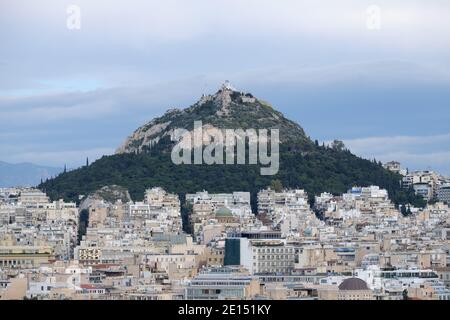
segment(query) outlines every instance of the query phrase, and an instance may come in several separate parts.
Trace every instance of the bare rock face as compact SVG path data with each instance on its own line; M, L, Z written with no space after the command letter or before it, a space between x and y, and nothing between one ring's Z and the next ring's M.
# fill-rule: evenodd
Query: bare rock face
M131 137L127 138L123 145L115 153L130 153L141 152L144 146L148 146L151 147L157 143L158 143L161 137L160 134L170 125L170 121L163 123L157 123L153 124L151 123L147 126L142 127L135 131Z
M215 104L221 106L219 110L215 114L219 117L225 116L229 116L231 111L230 109L232 102L232 95L234 91L224 86L220 92L214 97Z
M205 130L222 129L279 129L281 143L295 150L308 150L312 144L311 140L306 136L304 130L296 123L285 118L283 114L275 110L270 104L256 98L251 94L238 91L227 82L213 95L203 95L198 102L186 109L170 109L162 116L154 119L138 129L117 149L116 154L131 153L145 153L157 147L163 150L169 150L172 145L172 137L175 129L184 129L192 132L195 121L201 121Z
M127 203L131 201L131 197L127 189L123 187L115 185L109 185L104 187L92 193L81 202L80 206L80 210L86 209L99 202L103 202L111 204L115 204L117 201L121 201L123 203Z

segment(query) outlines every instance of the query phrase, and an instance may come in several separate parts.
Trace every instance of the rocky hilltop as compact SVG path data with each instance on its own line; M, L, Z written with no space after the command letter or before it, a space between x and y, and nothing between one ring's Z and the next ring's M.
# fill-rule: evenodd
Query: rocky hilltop
M221 130L228 129L279 129L281 143L286 149L306 152L312 150L313 144L298 124L284 117L282 113L276 110L268 103L258 99L251 94L238 91L226 82L214 95L205 95L196 103L190 107L182 110L178 109L170 109L163 116L156 118L136 130L117 150L116 154L131 153L140 153L149 151L162 143L167 147L162 148L168 150L172 146L171 139L176 129L185 129L192 132L194 128L194 121L202 121L203 129L208 130L216 128Z
M420 202L411 190L401 190L399 182L400 176L384 169L380 163L359 158L354 155L341 144L324 146L310 140L300 125L286 118L269 104L255 97L250 93L239 92L226 83L215 94L202 96L197 103L183 110L173 109L136 130L117 150L116 154L103 157L90 165L60 175L43 183L39 187L44 190L54 199L63 198L69 200L78 201L79 195L88 195L106 186L116 185L128 190L133 200L141 200L146 188L161 187L172 193L184 194L204 190L211 192L249 191L252 195L252 204L256 207L256 193L269 185L278 179L284 187L305 189L312 200L317 193L326 192L341 194L356 185L361 186L377 185L388 190L392 199L397 203L412 203L420 206ZM202 164L174 164L171 159L171 151L175 142L170 138L177 128L193 131L195 121L201 121L204 128L233 129L279 129L280 142L279 155L279 171L274 175L261 175L261 165L257 164L212 165Z

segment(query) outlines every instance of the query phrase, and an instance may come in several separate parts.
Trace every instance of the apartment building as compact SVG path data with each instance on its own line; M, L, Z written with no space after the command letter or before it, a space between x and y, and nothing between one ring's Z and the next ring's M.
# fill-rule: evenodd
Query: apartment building
M186 288L185 300L248 300L260 294L260 285L258 279L248 274L248 271L247 271L238 267L227 266L229 267L215 268L206 268L198 275L190 281Z

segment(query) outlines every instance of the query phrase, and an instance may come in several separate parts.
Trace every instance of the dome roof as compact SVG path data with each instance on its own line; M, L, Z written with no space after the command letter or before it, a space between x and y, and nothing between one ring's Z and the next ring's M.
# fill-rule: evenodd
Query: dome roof
M366 282L358 278L351 278L344 280L339 286L339 290L364 290L369 290L368 286L367 286Z
M215 215L217 216L215 217L232 217L233 215L231 210L225 207L221 208L217 210Z

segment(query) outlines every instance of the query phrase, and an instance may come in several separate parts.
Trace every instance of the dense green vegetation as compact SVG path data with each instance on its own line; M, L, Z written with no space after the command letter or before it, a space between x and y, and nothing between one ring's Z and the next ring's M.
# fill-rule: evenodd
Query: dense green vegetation
M133 200L142 200L146 188L158 186L162 187L168 191L182 195L203 190L214 192L251 191L252 195L252 201L255 206L256 193L260 190L269 186L277 179L284 187L293 188L304 188L309 194L312 201L313 196L325 191L337 194L345 192L353 186L359 186L378 185L388 190L391 197L396 204L406 204L410 203L416 206L422 206L426 204L410 190L402 190L399 183L400 177L386 170L378 163L362 159L355 156L348 151L316 146L313 151L306 154L285 151L280 154L280 172L274 176L260 176L260 165L174 165L170 158L170 154L166 152L153 152L149 154L123 154L103 157L90 165L73 171L63 173L54 179L42 183L39 187L49 194L52 199L62 198L73 201L77 201L79 195L87 195L107 185L118 185L128 189Z
M139 138L129 141L127 153L103 157L92 164L70 172L64 172L56 178L42 183L39 187L49 194L52 199L62 198L76 202L79 195L87 195L105 186L117 185L128 189L133 200L143 199L145 189L157 186L162 187L171 193L178 193L183 200L184 194L205 190L215 193L220 192L247 191L251 192L253 209L256 209L256 195L258 191L271 185L278 190L282 187L306 189L313 203L314 196L323 192L341 194L354 186L362 186L377 185L388 190L391 198L397 204L410 204L421 207L425 204L423 200L415 196L412 190L402 190L400 186L400 176L387 171L378 163L359 158L349 152L341 141L334 141L330 147L322 146L308 138L302 128L296 123L286 118L279 112L263 101L248 99L252 94L219 90L215 95L183 110L173 110L141 127ZM173 147L169 131L178 128L192 130L194 122L199 120L218 128L251 129L278 129L280 134L280 170L276 176L261 176L259 165L173 165L169 154ZM148 140L158 138L156 144L149 144L144 141L144 135ZM156 130L154 126L160 124L167 124L164 130ZM223 101L229 99L229 103L224 105Z

